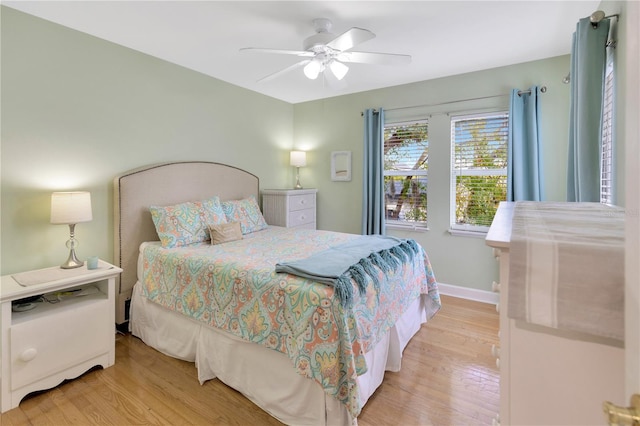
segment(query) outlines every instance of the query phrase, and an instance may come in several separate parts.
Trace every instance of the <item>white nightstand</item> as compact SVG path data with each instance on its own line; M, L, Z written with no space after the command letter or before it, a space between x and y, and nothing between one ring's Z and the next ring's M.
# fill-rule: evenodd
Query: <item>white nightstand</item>
M278 226L311 229L316 229L316 197L317 189L268 189L262 191L262 198L263 214L268 224Z
M0 403L1 413L17 407L23 397L29 393L54 387L64 380L77 377L96 365L106 368L114 364L115 358L115 279L123 270L100 260L97 270L89 270L84 266L73 269L63 269L56 267L3 276L0 283L0 318L1 386ZM42 295L45 301L33 302L34 306L14 303L17 309L32 308L24 311L12 310L12 302L32 297Z

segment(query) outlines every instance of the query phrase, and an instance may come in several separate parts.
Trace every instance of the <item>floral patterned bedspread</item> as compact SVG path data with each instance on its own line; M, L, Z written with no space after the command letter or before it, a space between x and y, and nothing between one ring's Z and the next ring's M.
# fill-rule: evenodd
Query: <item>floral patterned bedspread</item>
M357 300L354 307L346 310L335 297L333 287L290 275L275 272L275 263L300 259L358 236L344 233L274 227L264 230L245 235L244 239L219 245L202 243L176 248L163 248L158 245L146 245L143 254L144 267L142 280L144 295L153 302L207 324L227 331L236 336L284 353L290 358L298 374L316 380L327 393L345 404L355 419L361 410L356 377L367 371L363 355L390 329L409 304L422 294L428 295L428 319L440 309L440 300L434 275L426 253L385 278L380 271L380 278L384 283L378 296L371 281L365 294Z

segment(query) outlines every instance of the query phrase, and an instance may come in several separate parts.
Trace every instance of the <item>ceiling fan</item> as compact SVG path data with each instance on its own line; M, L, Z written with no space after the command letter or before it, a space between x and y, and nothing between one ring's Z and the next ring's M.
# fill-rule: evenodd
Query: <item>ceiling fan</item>
M411 62L411 56L401 54L379 53L351 51L352 48L375 37L374 33L365 29L354 27L337 36L331 32L332 22L324 17L312 20L317 33L303 40L303 47L302 51L250 47L239 49L243 52L294 55L299 57L307 58L292 65L260 79L258 82L268 81L293 70L302 67L306 78L315 79L322 73L331 79L342 80L350 69L345 63L357 63L386 65L405 64ZM327 69L330 73L324 74Z

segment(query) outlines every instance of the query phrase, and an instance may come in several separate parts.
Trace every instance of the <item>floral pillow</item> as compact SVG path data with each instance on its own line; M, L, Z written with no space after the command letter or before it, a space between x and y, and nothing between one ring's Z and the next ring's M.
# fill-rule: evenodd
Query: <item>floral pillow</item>
M222 207L226 216L227 222L240 222L242 234L247 234L267 228L268 226L262 214L254 196L249 197L241 200L226 201L222 202Z
M227 223L226 216L222 208L219 198L216 196L204 201L187 202L169 206L150 206L150 210L155 227L163 247L172 248L210 240L208 225Z
M218 196L215 196L202 202L205 211L205 215L204 217L205 221L205 225L214 225L227 223L227 219L220 200Z

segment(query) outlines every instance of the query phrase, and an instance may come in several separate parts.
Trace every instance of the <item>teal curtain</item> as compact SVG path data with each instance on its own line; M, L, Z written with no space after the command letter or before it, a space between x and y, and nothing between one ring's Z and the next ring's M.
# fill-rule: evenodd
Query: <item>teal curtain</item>
M588 18L583 18L578 22L576 31L573 35L571 58L571 73L568 164L567 201L600 202L600 160L602 145L602 116L603 94L606 60L606 46L610 24L609 19L605 19L593 26Z
M362 217L362 235L385 235L384 169L384 110L367 109L363 114L364 118L364 148L363 171L363 194Z
M540 124L539 119L540 113L539 90L538 86L534 86L528 91L512 90L510 104L507 173L507 201L540 201L544 200L543 189L543 178L541 160L542 162L540 143Z

